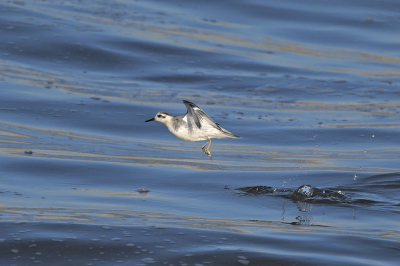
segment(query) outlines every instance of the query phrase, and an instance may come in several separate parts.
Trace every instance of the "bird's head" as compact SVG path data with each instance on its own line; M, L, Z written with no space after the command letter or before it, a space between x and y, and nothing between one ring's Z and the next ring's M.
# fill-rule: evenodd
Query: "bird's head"
M164 112L158 112L155 117L144 122L157 121L161 122L165 124L167 119L170 115Z

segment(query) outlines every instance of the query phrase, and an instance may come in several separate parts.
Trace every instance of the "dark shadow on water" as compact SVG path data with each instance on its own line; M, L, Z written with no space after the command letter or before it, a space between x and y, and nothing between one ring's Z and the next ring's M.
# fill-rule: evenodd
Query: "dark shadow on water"
M352 188L315 188L310 185L303 185L296 189L285 188L285 189L275 187L275 188L268 186L253 186L237 188L235 189L238 196L264 196L281 197L296 202L300 202L316 204L339 204L344 206L365 205L370 205L382 203L375 200L366 198Z

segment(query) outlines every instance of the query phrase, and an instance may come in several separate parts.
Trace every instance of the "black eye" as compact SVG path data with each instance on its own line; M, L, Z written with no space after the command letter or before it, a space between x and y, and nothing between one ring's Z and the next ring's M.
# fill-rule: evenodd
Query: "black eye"
M163 116L159 115L157 115L158 118L159 116L159 118Z

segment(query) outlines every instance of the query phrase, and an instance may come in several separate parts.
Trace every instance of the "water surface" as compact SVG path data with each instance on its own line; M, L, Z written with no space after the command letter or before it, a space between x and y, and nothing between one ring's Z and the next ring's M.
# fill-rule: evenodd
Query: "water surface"
M396 265L400 258L399 197L399 84L400 55L398 34L400 5L395 1L283 1L168 1L51 1L0 1L0 87L0 260L2 265L240 265ZM244 138L239 139L214 140L211 147L212 161L201 150L202 142L186 142L175 137L160 123L143 123L160 111L180 116L187 111L181 100L193 101L225 128Z

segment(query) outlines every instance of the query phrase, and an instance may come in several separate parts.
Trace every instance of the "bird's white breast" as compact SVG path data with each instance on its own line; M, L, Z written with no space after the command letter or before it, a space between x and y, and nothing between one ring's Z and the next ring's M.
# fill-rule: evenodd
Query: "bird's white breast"
M207 140L207 135L204 135L205 132L201 131L197 127L193 127L192 131L190 134L187 122L187 118L185 115L182 119L183 123L181 123L179 127L174 126L173 122L172 117L169 117L169 119L166 119L165 124L171 133L177 137L184 140L189 141L194 141Z

